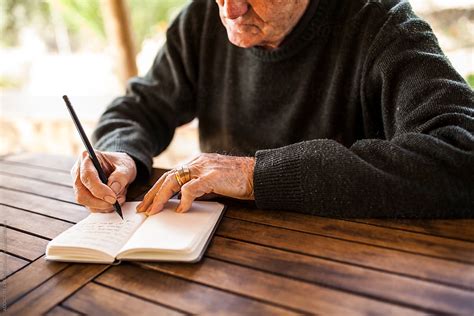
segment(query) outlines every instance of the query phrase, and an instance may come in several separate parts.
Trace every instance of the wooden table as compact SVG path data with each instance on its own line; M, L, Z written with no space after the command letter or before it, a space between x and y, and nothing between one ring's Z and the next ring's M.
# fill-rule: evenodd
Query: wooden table
M0 194L2 229L2 302L10 315L43 314L51 315L102 314L260 314L299 314L306 313L329 314L416 314L437 313L474 314L474 219L410 221L355 219L345 220L303 215L296 213L258 210L249 204L228 201L229 207L203 260L197 264L148 263L123 263L117 266L90 264L47 263L44 258L45 247L50 240L89 214L84 208L75 203L69 172L74 159L70 157L32 154L4 156L0 160ZM145 188L134 188L130 193L137 195Z

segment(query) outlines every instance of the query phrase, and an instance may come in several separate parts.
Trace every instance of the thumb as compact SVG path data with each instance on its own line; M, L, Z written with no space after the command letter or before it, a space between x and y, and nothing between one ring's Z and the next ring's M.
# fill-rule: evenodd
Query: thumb
M130 179L130 173L126 168L122 168L118 167L109 176L107 185L118 195L121 191L129 185Z

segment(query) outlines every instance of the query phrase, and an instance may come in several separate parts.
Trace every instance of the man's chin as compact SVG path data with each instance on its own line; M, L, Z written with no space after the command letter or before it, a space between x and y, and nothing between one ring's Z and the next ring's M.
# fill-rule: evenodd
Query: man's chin
M254 38L250 38L245 36L241 36L241 34L240 34L236 36L232 34L228 33L228 38L231 43L236 46L243 48L248 48L252 47L257 46L260 42Z

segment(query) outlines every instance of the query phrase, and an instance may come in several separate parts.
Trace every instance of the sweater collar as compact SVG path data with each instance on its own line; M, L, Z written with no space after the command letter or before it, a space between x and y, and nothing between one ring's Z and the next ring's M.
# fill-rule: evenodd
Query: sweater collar
M305 44L313 39L317 28L324 17L328 0L311 0L305 12L295 27L286 37L278 48L272 50L268 50L258 47L249 48L248 50L261 59L267 61L275 61L287 58L291 56L301 49Z

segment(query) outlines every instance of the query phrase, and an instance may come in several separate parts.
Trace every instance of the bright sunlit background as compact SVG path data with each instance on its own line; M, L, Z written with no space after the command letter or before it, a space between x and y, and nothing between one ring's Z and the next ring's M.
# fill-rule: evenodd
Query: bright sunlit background
M104 0L0 0L0 115L1 131L0 155L22 152L42 152L75 155L82 151L82 145L61 99L62 94L68 94L86 128L90 134L99 116L112 99L124 92L124 84L119 75L113 44L104 23ZM443 49L456 69L474 86L474 0L411 0L414 10L432 25ZM182 0L127 0L127 4L139 75L144 74L149 68L156 53L165 40L164 33L168 23L179 11L186 1ZM197 123L193 122L179 129L170 148L155 161L155 166L172 167L181 161L199 152L196 133Z

